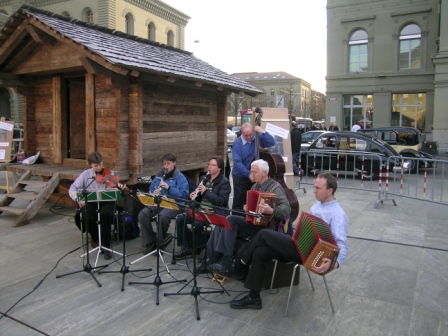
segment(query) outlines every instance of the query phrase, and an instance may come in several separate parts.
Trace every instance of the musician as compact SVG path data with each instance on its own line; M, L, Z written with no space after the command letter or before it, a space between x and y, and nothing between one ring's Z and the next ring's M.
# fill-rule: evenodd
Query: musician
M231 192L231 188L229 180L224 175L224 162L222 158L214 155L209 161L208 168L208 173L203 179L196 190L190 194L190 198L201 204L201 208L207 207L212 208L214 213L224 216L228 216L228 211L220 208L228 208L229 196ZM191 255L192 251L185 237L185 231L186 224L191 224L193 221L190 216L184 214L176 217L177 233L177 242L181 249L175 256L176 259L182 259ZM204 227L205 223L201 221L195 221L194 226L194 236L196 249L205 246L204 231Z
M84 189L88 191L99 190L108 190L112 189L106 183L97 182L102 180L96 178L97 174L101 174L103 170L103 158L99 152L93 152L88 157L88 161L90 168L81 173L70 187L69 190L69 195L73 200L77 202L81 213L83 227L85 227L85 216L83 210L87 211L88 225L88 231L91 237L91 245L93 249L99 246L99 239L97 223L98 215L97 211L99 205L100 209L99 215L100 217L101 239L101 247L110 248L111 240L111 224L112 224L115 211L115 202L92 202L78 201L78 194L82 193ZM102 254L104 251L104 258L107 260L111 259L112 255L110 251L102 250ZM126 187L118 182L118 187L121 188Z
M255 133L259 133L260 147L265 148L273 146L275 142L274 138L262 128L259 126L252 127L251 123L244 123L241 127L241 136L236 139L232 147L233 169L232 168L233 190L233 201L232 210L242 210L246 200L246 191L250 189L252 185L255 181L250 171L251 164L255 157L255 151L260 149L255 148Z
M213 268L217 272L222 275L229 273L233 258L233 254L237 237L243 238L253 236L259 231L266 228L273 229L276 222L290 215L291 208L284 190L280 184L268 176L269 170L269 166L267 162L263 160L257 160L252 162L250 171L252 178L255 182L251 189L266 192L270 192L275 193L278 197L277 203L273 209L269 204L259 203L259 209L262 214L269 215L274 214L268 226L255 225L247 221L245 217L234 215L228 216L227 219L233 230L222 230L217 233L213 232L207 245L211 243L211 248L214 252L211 256L213 262L222 255L221 263L216 263ZM247 205L244 205L244 211L247 211Z
M264 279L267 263L273 259L279 259L283 261L291 261L303 264L294 244L290 236L279 232L268 230L263 230L255 235L247 245L242 248L239 252L238 260L234 268L239 269L250 266L244 286L250 290L250 294L239 300L233 300L230 304L231 308L238 309L262 309L262 304L260 293ZM347 232L349 222L344 210L340 206L334 195L337 188L337 180L329 172L325 172L318 175L314 183L314 191L316 202L311 208L310 213L322 219L328 224L333 235L340 250L337 261L334 265L333 269L338 268L345 261L348 249L347 240ZM312 268L316 273L324 273L329 270L331 263L329 259L324 259L325 261L321 266Z
M158 172L155 177L150 186L149 191L153 196L165 196L171 199L187 199L189 191L189 187L188 182L184 175L177 169L176 164L177 157L171 153L164 155L161 159L164 168ZM157 245L157 237L156 232L153 228L151 221L156 215L156 206L152 207L146 207L139 212L138 219L140 225L142 240L142 245L145 254L149 253L156 249ZM159 248L163 248L168 229L172 218L179 214L182 210L177 210L166 208L161 208L159 215L159 226L158 228Z

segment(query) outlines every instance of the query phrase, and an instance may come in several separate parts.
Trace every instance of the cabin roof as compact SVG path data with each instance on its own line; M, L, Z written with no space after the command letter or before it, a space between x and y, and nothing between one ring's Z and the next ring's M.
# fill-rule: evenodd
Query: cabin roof
M235 92L243 92L253 96L263 92L241 79L228 74L195 57L192 53L149 40L78 20L26 5L23 5L5 24L0 31L0 51L5 43L14 33L15 29L28 19L34 19L53 30L57 35L71 40L93 56L100 57L112 65L131 70L179 78L225 88Z

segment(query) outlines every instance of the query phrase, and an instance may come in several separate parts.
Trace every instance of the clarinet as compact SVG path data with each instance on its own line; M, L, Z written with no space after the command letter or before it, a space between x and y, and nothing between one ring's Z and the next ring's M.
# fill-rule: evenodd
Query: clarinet
M168 170L164 169L161 182L164 181L165 181L166 175L167 175L167 171ZM161 188L160 183L159 186L156 190L160 191L159 192L160 194Z
M211 172L207 172L207 173L204 178L203 178L198 186L195 191L195 193L191 200L194 201L195 201L197 197L200 193L199 189L200 187L200 186L204 185L204 181L207 181L209 179L210 173Z

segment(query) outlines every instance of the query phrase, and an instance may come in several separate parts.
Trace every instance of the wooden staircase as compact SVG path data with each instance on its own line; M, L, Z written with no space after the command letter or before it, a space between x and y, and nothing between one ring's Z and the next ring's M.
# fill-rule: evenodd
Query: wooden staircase
M51 195L58 185L60 179L59 177L59 173L55 173L48 182L30 180L31 175L31 171L27 170L22 175L15 186L13 186L9 192L0 201L0 214L4 212L19 216L12 225L14 227L22 226L28 223L34 216ZM29 201L28 205L24 208L10 205L16 200ZM36 189L42 188L33 192L24 189L28 186L32 187Z

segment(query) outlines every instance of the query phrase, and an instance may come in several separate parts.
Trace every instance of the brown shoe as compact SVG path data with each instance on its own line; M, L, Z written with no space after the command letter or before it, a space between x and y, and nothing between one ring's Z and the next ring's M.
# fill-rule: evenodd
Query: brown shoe
M91 246L92 248L96 248L100 245L98 244L100 243L91 241Z

